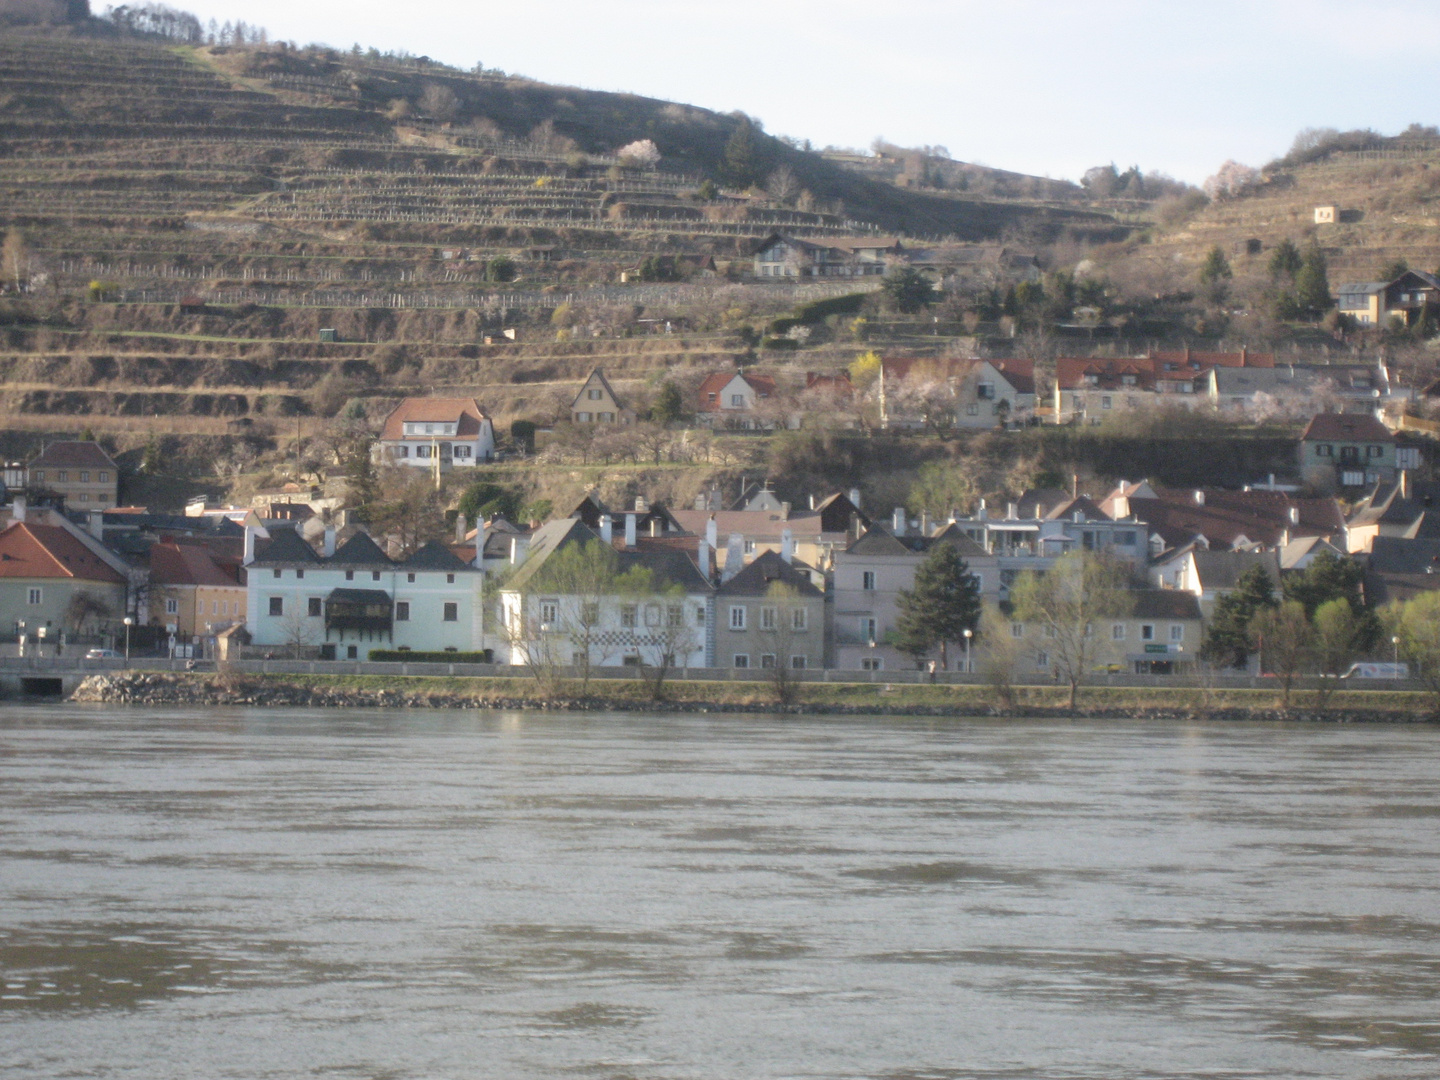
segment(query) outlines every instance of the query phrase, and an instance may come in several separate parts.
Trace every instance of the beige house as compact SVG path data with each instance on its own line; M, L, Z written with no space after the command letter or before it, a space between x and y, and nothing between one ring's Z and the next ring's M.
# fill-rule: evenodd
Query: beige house
M0 534L0 627L7 636L23 632L30 642L36 641L42 628L46 631L44 640L58 642L62 633L70 637L113 634L125 615L127 600L127 579L63 527L16 520Z
M817 670L826 667L825 616L825 594L812 583L810 575L776 552L766 552L721 585L716 594L715 665L722 668L771 670L780 665L793 670Z
M212 636L234 624L246 622L246 588L241 576L240 560L218 555L201 545L172 542L161 542L152 545L149 552L150 574L149 614L152 625L176 628L172 632L188 641L193 636Z
M628 426L634 424L636 418L635 413L624 405L606 378L602 369L597 367L588 376L572 404L570 412L571 422L575 424L600 424Z
M1173 589L1134 591L1131 615L1094 625L1090 632L1098 638L1090 646L1091 660L1087 674L1142 674L1165 675L1193 673L1204 634L1199 597L1188 591ZM1012 621L1009 628L1017 676L1054 675L1056 668L1055 643L1042 626Z
M48 444L40 455L28 464L28 485L33 488L62 495L68 508L83 510L110 509L118 505L118 467L111 457L93 441L61 441Z

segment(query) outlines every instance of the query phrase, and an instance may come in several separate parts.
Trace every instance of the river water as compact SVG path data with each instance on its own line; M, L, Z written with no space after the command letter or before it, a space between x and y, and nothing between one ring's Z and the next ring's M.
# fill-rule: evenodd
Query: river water
M634 1078L883 1078L889 1080L1440 1077L1440 728L426 712L132 709L0 706L0 1076L53 1078Z

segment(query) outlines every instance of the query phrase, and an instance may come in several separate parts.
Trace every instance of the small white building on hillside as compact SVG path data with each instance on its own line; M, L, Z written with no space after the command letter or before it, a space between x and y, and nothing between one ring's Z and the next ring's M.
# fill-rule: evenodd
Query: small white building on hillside
M379 459L393 464L448 472L453 468L468 468L493 460L495 448L493 424L474 398L406 398L387 417L378 445Z

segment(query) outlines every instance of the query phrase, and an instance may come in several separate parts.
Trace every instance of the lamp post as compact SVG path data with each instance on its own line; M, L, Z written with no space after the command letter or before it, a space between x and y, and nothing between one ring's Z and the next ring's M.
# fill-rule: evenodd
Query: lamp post
M128 615L123 618L123 624L125 628L125 660L127 668L130 660L130 634L131 628L134 623L134 619Z
M971 674L971 641L973 634L973 629L966 627L963 632L965 647L965 668L966 674Z
M1400 673L1398 663L1398 648L1401 638L1397 635L1392 637L1393 654L1394 666L1392 670L1392 678L1400 679Z

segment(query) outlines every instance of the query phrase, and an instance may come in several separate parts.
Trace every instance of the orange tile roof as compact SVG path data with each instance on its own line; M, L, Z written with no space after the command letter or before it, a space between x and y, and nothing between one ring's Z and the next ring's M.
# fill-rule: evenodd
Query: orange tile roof
M405 438L403 425L408 422L456 423L457 427L454 439L475 438L480 434L483 421L489 418L474 398L406 398L387 416L381 438L385 440L399 440Z
M0 533L0 578L39 579L76 579L124 585L125 579L62 527L16 522Z
M239 587L238 562L212 553L202 546L169 542L152 544L149 554L151 583L161 585L200 585L214 587Z

